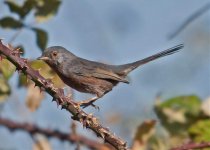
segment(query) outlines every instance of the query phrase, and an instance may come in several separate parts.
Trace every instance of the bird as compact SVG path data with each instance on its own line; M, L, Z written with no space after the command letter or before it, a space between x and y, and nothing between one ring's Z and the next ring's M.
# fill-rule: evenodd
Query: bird
M48 64L52 70L56 72L57 74L65 84L78 91L83 93L87 93L95 95L94 97L78 102L78 105L83 108L91 105L96 108L100 108L93 103L97 100L102 97L113 89L120 82L128 84L127 75L132 71L140 66L157 59L166 56L173 54L177 52L185 46L181 44L160 52L145 58L134 62L120 65L112 65L99 62L85 59L77 56L63 47L61 46L54 46L46 48L43 52L41 56L36 59L41 60Z

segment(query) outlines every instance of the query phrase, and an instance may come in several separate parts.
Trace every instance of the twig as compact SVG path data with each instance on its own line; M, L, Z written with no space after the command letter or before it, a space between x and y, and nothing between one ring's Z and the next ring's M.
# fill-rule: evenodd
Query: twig
M13 35L9 41L9 42L11 45L20 34L23 30L23 28L19 28L21 29L18 29L14 35Z
M207 143L202 142L204 143L188 143L179 147L170 149L173 150L190 150L199 149L206 148L210 147L210 142L205 142Z
M105 142L109 143L110 144L114 147L119 150L127 150L126 146L126 142L125 142L121 139L118 137L107 128L102 126L97 118L92 115L89 115L82 110L78 105L77 103L72 101L69 97L65 96L64 93L63 89L53 87L53 84L51 80L47 79L40 75L39 71L32 69L27 63L27 59L21 58L20 57L19 53L15 50L8 46L5 46L0 40L0 54L4 55L8 60L16 66L16 70L23 73L30 79L35 82L35 85L40 87L41 90L44 90L53 97L53 100L57 100L56 101L59 106L60 104L62 109L65 109L72 114L71 118L80 122L83 126L84 127L90 129L94 132L95 132L97 136L103 138Z
M63 133L59 131L48 129L44 129L40 128L37 126L32 124L26 123L19 123L12 121L8 119L0 118L0 125L2 125L6 127L11 131L18 130L20 130L28 132L32 136L38 133L41 134L45 135L47 137L55 137L63 141L64 140L68 141L72 143L76 143L78 142L86 146L91 149L97 150L101 150L103 147L107 147L108 150L109 148L103 144L96 141L90 139L81 135L71 134L73 133L66 134L68 133Z
M170 34L168 38L171 39L173 39L175 37L182 31L193 21L200 16L210 9L210 3L207 3L207 4L195 12L184 21L183 24L180 25L174 32Z

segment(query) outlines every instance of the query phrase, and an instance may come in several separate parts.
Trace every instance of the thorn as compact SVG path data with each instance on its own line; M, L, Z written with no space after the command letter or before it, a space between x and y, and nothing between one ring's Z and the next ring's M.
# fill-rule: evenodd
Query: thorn
M105 139L105 134L101 134L102 138Z
M61 110L66 108L65 105L61 105Z
M40 93L46 90L45 89L44 87L40 87Z
M52 102L56 101L56 100L53 96Z
M2 43L2 41L6 38L0 38L0 43Z
M21 51L20 52L21 48L19 47L15 49L16 52L20 54L24 53Z
M72 93L69 93L66 97L70 99L72 99Z
M53 97L52 102L54 102L55 100L56 104L57 104L57 109L59 107L60 103L59 103L59 100ZM61 107L62 107L62 106ZM62 108L61 108L62 109Z
M35 89L37 85L38 86L35 81L34 87Z
M36 76L40 76L39 69L37 70L35 70L34 73Z
M87 115L87 118L92 118L93 117L93 113L91 113Z
M9 49L13 50L14 49L11 44L8 43L7 46Z
M22 73L22 70L19 69L17 70L19 75L20 74Z
M33 78L29 75L27 75L27 78L30 80Z
M28 63L28 59L22 58L23 61L27 64Z
M64 90L62 88L58 88L57 91L60 96L61 94L61 97L64 97Z
M56 98L57 109L59 106L59 102Z

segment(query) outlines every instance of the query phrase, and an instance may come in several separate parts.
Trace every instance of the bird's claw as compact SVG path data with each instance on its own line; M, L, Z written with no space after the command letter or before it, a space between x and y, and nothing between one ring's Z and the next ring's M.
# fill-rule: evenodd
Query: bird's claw
M100 110L99 106L98 106L92 103L94 102L92 101L88 102L79 102L78 105L83 108L85 108L89 106L91 106L98 110Z

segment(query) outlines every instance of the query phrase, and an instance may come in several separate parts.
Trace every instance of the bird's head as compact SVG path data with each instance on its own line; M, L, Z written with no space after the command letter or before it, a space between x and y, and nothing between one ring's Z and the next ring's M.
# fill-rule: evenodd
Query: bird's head
M41 56L36 59L41 60L42 60L46 62L48 65L53 66L57 66L68 60L71 60L75 58L76 56L67 50L63 47L59 46L53 46L51 47L50 47L44 50L44 51Z

